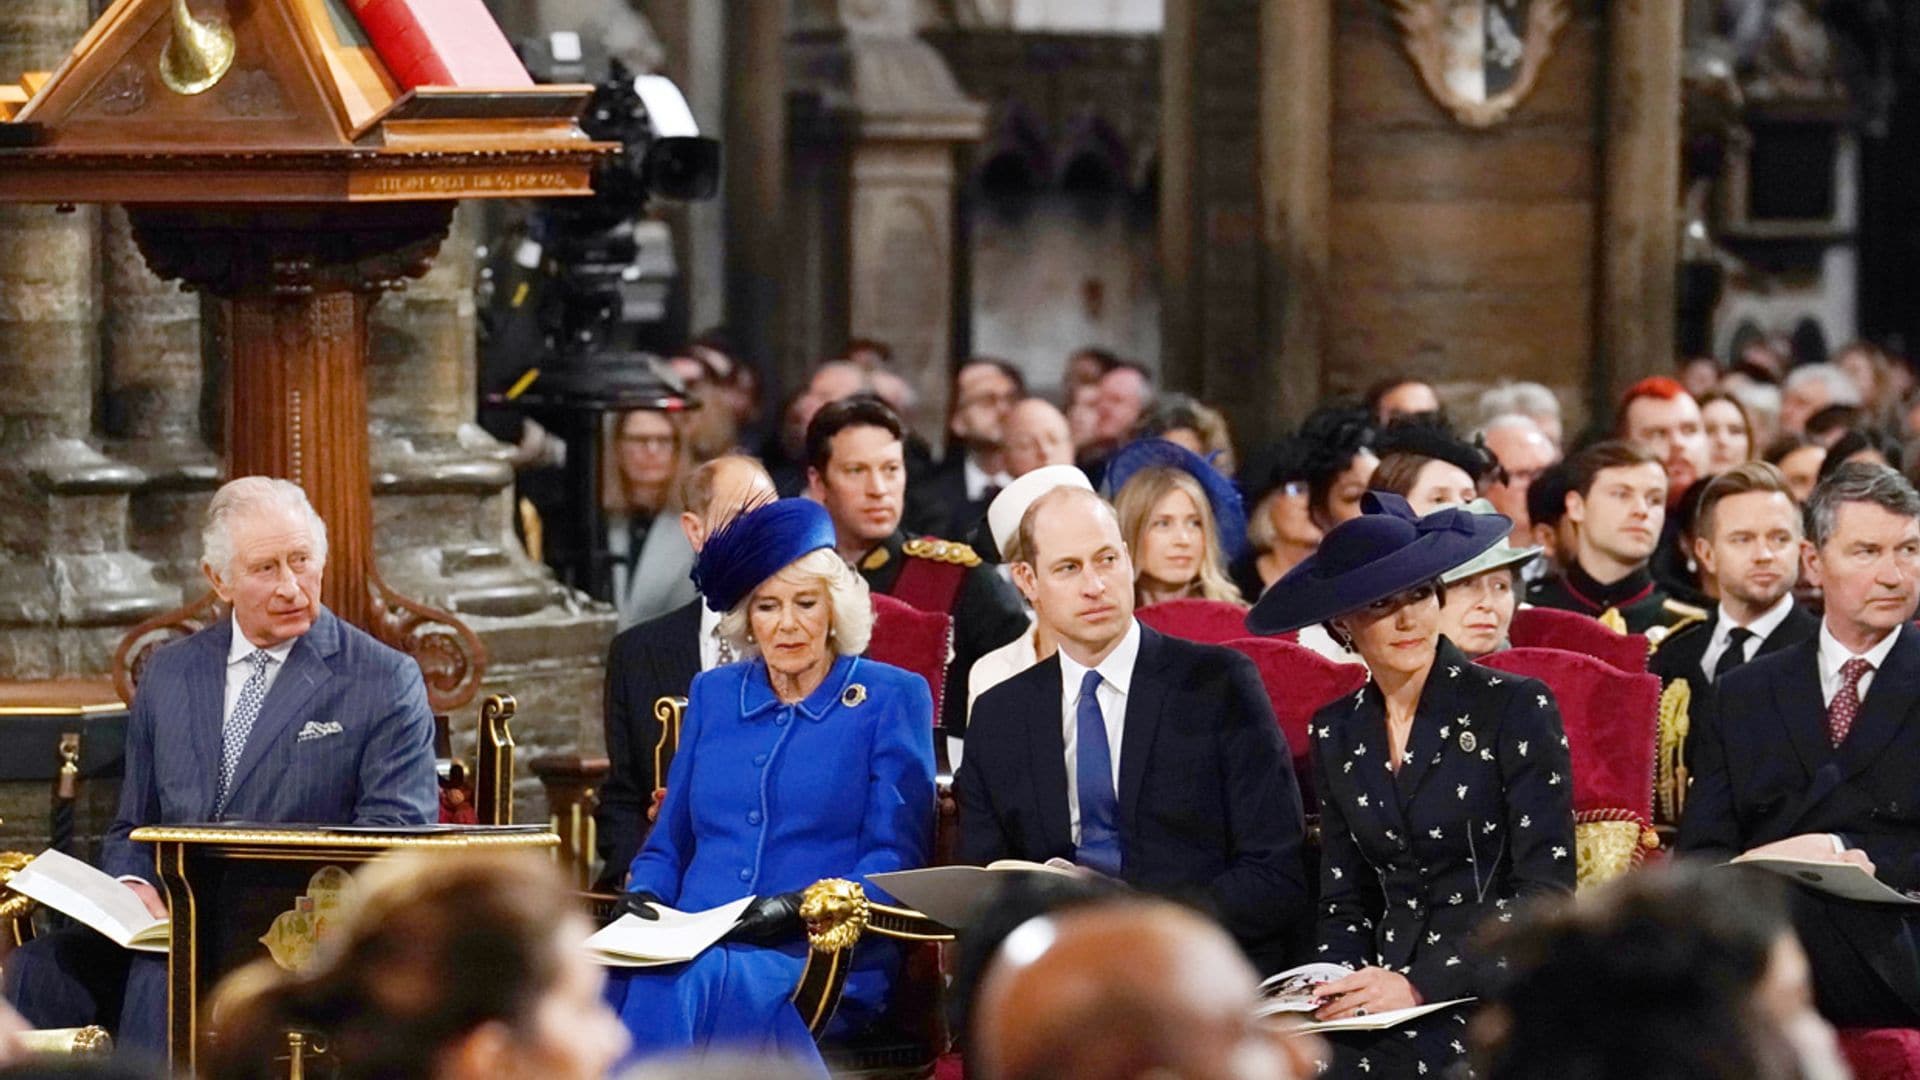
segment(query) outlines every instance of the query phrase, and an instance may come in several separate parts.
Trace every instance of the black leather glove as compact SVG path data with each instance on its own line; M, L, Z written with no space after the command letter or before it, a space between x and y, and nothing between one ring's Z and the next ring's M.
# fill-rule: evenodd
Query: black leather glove
M661 898L648 891L623 892L612 908L607 923L611 924L629 913L647 921L658 921L659 913L649 905L662 904Z
M791 936L803 929L800 914L802 893L797 891L758 898L747 910L739 923L727 936L729 940L761 944L769 944Z

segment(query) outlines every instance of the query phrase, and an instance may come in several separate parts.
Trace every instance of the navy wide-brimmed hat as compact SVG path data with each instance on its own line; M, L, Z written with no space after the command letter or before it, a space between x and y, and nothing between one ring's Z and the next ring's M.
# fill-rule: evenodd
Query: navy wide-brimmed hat
M1129 480L1143 470L1157 467L1178 469L1194 477L1206 494L1223 554L1230 563L1242 558L1247 552L1247 521L1242 497L1232 482L1208 461L1182 446L1164 439L1150 438L1137 440L1116 451L1107 464L1102 483L1102 493L1110 500L1116 499Z
M765 502L742 512L710 535L698 555L691 575L707 606L715 612L729 612L770 576L815 550L835 548L836 538L831 517L821 504L800 497Z
M1247 615L1246 626L1257 634L1276 634L1327 621L1439 577L1499 543L1512 529L1511 519L1499 514L1478 514L1453 506L1419 517L1400 495L1371 491L1362 498L1362 514L1328 531L1317 551L1269 587Z

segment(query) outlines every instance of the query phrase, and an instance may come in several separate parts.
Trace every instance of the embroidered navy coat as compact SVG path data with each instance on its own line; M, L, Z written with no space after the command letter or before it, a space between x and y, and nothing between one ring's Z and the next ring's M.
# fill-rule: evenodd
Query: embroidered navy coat
M1543 683L1476 666L1442 636L1396 773L1390 767L1384 700L1375 683L1320 710L1313 719L1311 744L1316 784L1321 794L1323 848L1316 960L1359 966L1375 965L1401 972L1427 1002L1477 996L1496 959L1477 955L1470 942L1486 920L1509 921L1518 902L1535 895L1571 892L1576 876L1570 756L1557 706ZM1438 1052L1451 1059L1465 1035L1463 1025L1441 1038ZM1404 1029L1371 1034L1399 1045L1421 1041ZM1453 1026L1457 1019L1429 1022L1429 1031ZM1447 1061L1423 1061L1436 1073Z

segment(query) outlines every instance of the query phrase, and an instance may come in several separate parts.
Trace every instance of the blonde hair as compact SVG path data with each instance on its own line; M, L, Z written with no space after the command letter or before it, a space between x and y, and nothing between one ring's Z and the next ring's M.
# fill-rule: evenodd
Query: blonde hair
M1204 547L1194 579L1186 586L1185 595L1244 605L1242 594L1226 574L1216 520L1210 503L1200 483L1184 470L1167 467L1154 467L1137 472L1118 493L1114 503L1121 531L1135 564L1136 602L1140 601L1138 589L1143 562L1140 556L1143 538L1154 508L1166 494L1177 490L1189 495L1201 519L1204 536Z
M831 612L829 645L838 655L857 655L865 652L870 639L874 618L868 584L831 549L819 548L801 557L767 578L793 585L819 584L825 587ZM757 654L757 648L749 639L751 604L759 589L758 585L721 618L718 629L720 634L745 655Z

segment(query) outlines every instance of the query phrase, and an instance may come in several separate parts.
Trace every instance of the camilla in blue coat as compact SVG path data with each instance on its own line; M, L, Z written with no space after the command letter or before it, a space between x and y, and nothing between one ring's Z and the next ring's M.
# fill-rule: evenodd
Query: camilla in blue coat
M708 539L694 574L708 605L725 613L719 629L752 657L696 677L657 822L631 866L621 908L648 918L655 903L688 912L707 909L750 895L758 897L730 938L685 965L614 972L609 991L633 1036L636 1057L703 1050L780 1055L824 1070L805 1023L789 1001L804 966L807 946L798 912L801 891L823 877L846 877L883 899L867 880L871 874L924 866L930 852L935 801L931 693L919 676L862 657L873 621L865 585L834 552L832 524L819 504L793 498L749 510ZM834 1021L835 1030L855 1031L881 1011L899 957L885 942L860 945Z

